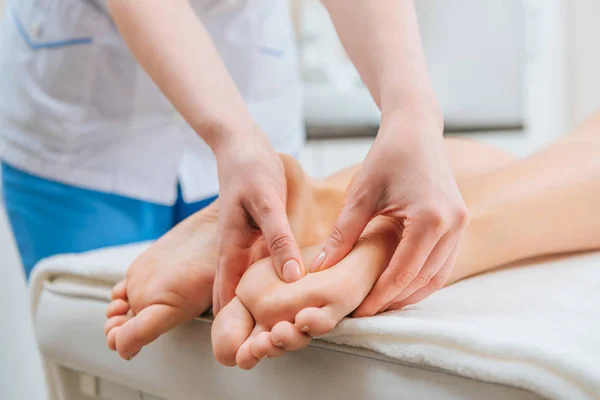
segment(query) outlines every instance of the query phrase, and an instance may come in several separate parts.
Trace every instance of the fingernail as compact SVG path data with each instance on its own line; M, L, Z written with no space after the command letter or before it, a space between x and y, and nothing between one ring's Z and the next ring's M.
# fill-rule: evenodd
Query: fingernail
M301 278L302 276L299 263L295 260L288 260L283 266L283 277L285 281L289 283L294 282Z
M310 271L312 272L316 272L320 269L324 262L326 258L326 253L325 251L321 251L311 264Z

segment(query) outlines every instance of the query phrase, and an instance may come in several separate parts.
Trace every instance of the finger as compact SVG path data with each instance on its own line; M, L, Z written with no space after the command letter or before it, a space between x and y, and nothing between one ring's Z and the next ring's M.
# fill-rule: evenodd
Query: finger
M369 294L353 314L355 317L370 316L374 315L385 305L392 300L410 284L419 272L441 236L437 229L429 229L411 220L410 224L405 224L402 238L387 268L380 277Z
M447 283L451 275L459 253L460 242L458 240L448 259L444 264L436 276L432 278L430 282L424 287L420 289L406 299L391 304L386 311L400 309L409 305L418 303L437 291L441 290Z
M282 280L288 283L295 282L306 274L302 263L302 259L300 251L292 232L286 213L284 205L269 208L260 215L251 215L257 222L261 230L264 237L275 268L277 273Z
M460 236L458 232L448 232L437 243L427 259L423 267L418 273L411 283L395 297L393 301L396 302L403 300L407 298L420 289L428 285L431 280L436 276L449 258L458 241Z
M251 264L252 264L264 258L265 258L269 257L269 250L265 239L262 235L255 243L253 246L253 250L252 255L253 253Z
M362 180L357 180L353 186L357 185L356 189L351 189L348 200L337 220L322 250L313 261L310 268L311 272L317 272L331 267L343 259L350 251L356 243L367 225L371 219L375 214L376 205L379 197L368 190L366 186L361 185Z

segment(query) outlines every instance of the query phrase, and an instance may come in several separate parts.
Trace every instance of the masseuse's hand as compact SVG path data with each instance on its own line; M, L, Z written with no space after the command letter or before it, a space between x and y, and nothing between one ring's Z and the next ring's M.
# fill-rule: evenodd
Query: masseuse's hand
M274 152L265 135L255 124L247 107L208 33L188 1L164 1L160 0L134 1L109 0L107 4L122 36L138 61L188 123L216 154L218 164L220 188L219 223L219 258L214 290L214 308L216 312L231 299L241 276L250 264L252 252L257 248L263 248L262 243L256 243L262 233L279 275L289 282L303 275L299 250L292 235L286 215L286 184L283 167L279 158ZM279 109L275 107L272 112L277 113Z
M443 124L440 119L398 115L391 118L383 118L379 133L362 167L349 187L345 205L322 252L311 265L311 271L330 267L340 261L354 246L368 222L377 215L384 215L395 219L402 232L402 238L388 266L360 307L354 312L354 316L369 316L387 310L393 302L404 305L418 302L443 286L453 268L457 255L459 240L467 222L467 211L446 157L442 136Z
M279 157L274 151L262 133L257 137L235 142L221 147L216 152L220 187L219 202L218 238L219 258L213 293L213 308L215 315L234 297L236 288L242 276L251 263L253 247L262 234L268 251L273 259L274 266L280 278L287 282L292 282L301 278L305 273L299 249L292 233L286 213L286 180L283 165Z

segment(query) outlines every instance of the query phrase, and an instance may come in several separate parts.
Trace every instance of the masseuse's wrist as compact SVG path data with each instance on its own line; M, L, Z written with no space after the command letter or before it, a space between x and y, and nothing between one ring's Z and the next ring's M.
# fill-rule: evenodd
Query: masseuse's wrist
M426 131L443 133L443 117L439 103L429 81L421 78L420 83L412 82L409 84L402 82L391 83L381 86L383 89L380 94L380 104L382 116L381 122L384 127L388 125L401 125L409 129L410 125L414 128L427 127ZM411 129L412 132L417 129Z
M397 142L400 134L404 140L415 140L435 138L442 138L444 127L443 116L437 104L418 104L412 103L393 109L388 109L382 113L381 122L378 137L387 141Z
M256 154L265 152L275 154L267 137L256 123L252 122L247 125L233 128L228 127L220 131L213 143L211 148L218 162L234 158L247 160L253 158Z
M382 155L408 157L438 157L443 148L443 120L442 115L438 108L429 104L418 106L413 103L408 105L394 109L390 108L383 112L379 129L373 148L372 157L381 157Z
M244 117L240 116L235 118L205 118L193 128L208 145L219 160L221 154L230 153L237 149L242 149L245 144L262 140L263 134L251 117L246 116Z

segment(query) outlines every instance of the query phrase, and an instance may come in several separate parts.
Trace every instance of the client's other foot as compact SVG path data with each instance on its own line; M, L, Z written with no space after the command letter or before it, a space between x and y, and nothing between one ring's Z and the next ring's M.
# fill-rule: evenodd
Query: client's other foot
M275 273L270 259L263 259L252 266L243 277L236 293L237 297L217 315L212 328L213 350L218 361L225 365L250 369L262 358L279 356L286 350L294 350L307 346L312 336L320 336L332 330L340 320L358 307L388 264L401 237L401 226L386 217L378 217L369 224L362 237L348 256L328 270L310 274L295 283L287 284L281 281ZM320 249L320 246L302 250L305 261L312 259Z
M112 292L112 301L109 305L106 313L108 320L105 325L105 332L109 348L118 352L123 359L131 359L146 345L177 325L197 317L210 307L216 262L216 245L217 207L215 203L185 220L162 237L130 265L125 279L115 286Z

